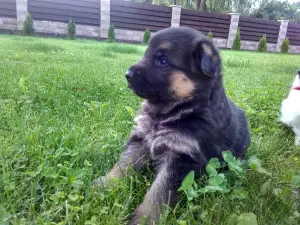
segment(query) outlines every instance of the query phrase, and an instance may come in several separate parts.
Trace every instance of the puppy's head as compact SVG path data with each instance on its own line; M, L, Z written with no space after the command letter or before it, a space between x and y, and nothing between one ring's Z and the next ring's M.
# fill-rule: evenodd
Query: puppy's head
M205 94L209 95L214 80L218 79L220 75L221 65L220 57L217 50L210 40L209 40L199 32L191 28L183 27L178 28L168 28L156 33L150 41L149 46L140 62L130 67L126 73L126 78L128 82L128 86L135 92L135 94L152 102L164 103L172 101L191 99L201 94Z

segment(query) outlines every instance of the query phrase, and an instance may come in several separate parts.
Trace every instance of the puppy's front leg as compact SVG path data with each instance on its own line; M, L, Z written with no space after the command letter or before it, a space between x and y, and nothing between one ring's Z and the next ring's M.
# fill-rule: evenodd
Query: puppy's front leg
M121 177L122 175L126 175L128 173L128 169L130 165L133 165L133 167L136 171L141 169L145 164L148 158L148 151L144 143L143 139L133 134L129 139L129 140L123 152L120 157L120 159L108 173L104 176L98 178L94 180L93 184L96 185L103 184L107 183L110 179Z
M160 213L160 209L163 204L168 204L168 202L170 207L176 202L177 196L177 190L180 186L184 178L188 173L189 171L193 170L193 164L182 161L182 158L176 157L177 158L169 159L165 160L159 167L155 180L151 187L145 195L143 203L138 206L132 215L128 225L135 225L142 224L143 217L147 217L149 225L157 224L159 217Z

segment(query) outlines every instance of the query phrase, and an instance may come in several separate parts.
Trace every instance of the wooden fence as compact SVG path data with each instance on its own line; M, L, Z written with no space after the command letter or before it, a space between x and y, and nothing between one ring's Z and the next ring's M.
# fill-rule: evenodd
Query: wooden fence
M99 0L28 0L28 10L31 14L32 18L35 20L41 20L59 22L63 22L67 23L71 18L75 23L79 24L95 26L100 26L100 5Z
M180 25L184 26L188 26L198 30L206 34L211 31L212 32L214 37L225 38L229 37L228 36L230 24L230 19L231 19L230 15L219 14L215 13L200 12L195 10L192 10L182 9L181 13L180 24Z
M170 26L171 22L172 9L169 7L146 4L137 3L120 0L112 0L111 3L110 21L116 28L132 30L142 31L147 28L154 32Z
M14 0L0 0L0 16L3 17L13 18L17 18L16 9L16 1Z
M280 23L276 21L267 20L261 19L242 16L240 16L239 21L239 26L240 30L241 40L253 41L258 42L263 35L265 34L269 43L277 43L278 36L280 27Z
M289 41L291 45L300 46L300 24L290 23L288 25L287 33L286 35L289 39Z
M161 6L122 0L0 0L0 29L12 29L16 27L20 30L27 12L31 14L38 32L59 33L65 34L65 28L70 18L78 25L79 34L89 36L98 37L106 37L108 28L110 24L114 25L116 29L117 38L127 40L141 40L143 31L148 28L152 33L171 26L187 26L192 27L202 32L206 35L210 30L213 34L214 40L221 48L231 48L232 42L238 26L241 34L242 48L247 49L255 49L260 38L265 34L267 38L268 46L268 50L273 51L278 51L281 43L285 37L289 38L290 45L294 46L291 51L300 53L300 24L296 24L291 22L281 22L235 15L231 15L208 12L200 12L195 10L183 9L177 6L171 7ZM6 26L5 27L5 23L10 23ZM19 8L16 3L20 4Z

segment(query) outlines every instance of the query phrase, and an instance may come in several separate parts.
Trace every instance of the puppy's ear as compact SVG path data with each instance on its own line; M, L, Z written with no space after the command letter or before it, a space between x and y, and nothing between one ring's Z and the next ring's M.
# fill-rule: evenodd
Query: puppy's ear
M204 39L197 42L194 49L193 56L197 72L201 72L206 75L210 77L212 77L216 75L220 72L221 67L221 63L220 56L218 51L211 41L207 40Z

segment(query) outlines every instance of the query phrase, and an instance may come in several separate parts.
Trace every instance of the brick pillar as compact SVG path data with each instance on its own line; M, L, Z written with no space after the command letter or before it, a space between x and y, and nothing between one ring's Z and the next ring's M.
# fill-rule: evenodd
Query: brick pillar
M23 24L26 18L27 12L28 11L27 6L27 0L16 0L16 5L17 21L17 29L19 30L23 30Z
M172 8L172 14L171 23L171 27L179 27L180 25L181 10L181 6L177 5L173 5L171 6Z
M100 0L100 9L101 7L100 16L100 37L103 38L107 38L107 34L109 29L110 23L110 0Z
M276 51L279 52L280 52L281 45L282 43L286 37L287 30L289 21L287 20L279 20L281 24L280 23L280 28L278 36L278 38L276 46Z
M229 31L227 42L227 48L230 48L231 50L233 42L236 35L239 22L239 18L240 14L236 13L230 13L231 17L231 21Z

